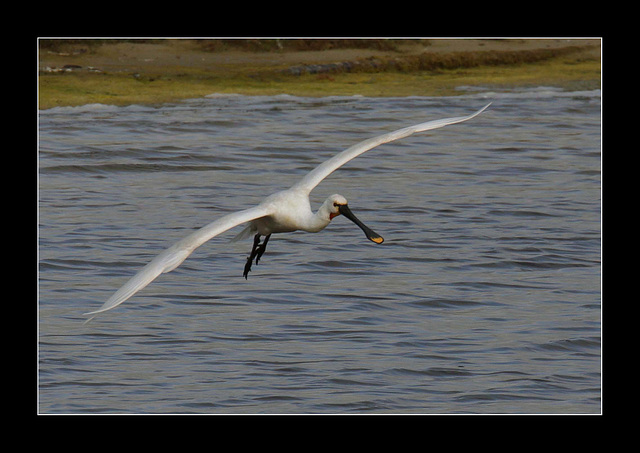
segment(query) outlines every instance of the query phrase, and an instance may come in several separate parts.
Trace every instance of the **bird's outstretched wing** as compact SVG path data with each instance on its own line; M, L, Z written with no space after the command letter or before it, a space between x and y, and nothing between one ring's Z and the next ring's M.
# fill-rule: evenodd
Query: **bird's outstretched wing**
M337 169L356 157L365 152L382 144L398 140L418 132L426 131L466 121L471 119L483 112L492 103L488 103L485 107L470 115L461 117L457 117L435 120L407 127L375 137L363 141L343 151L321 164L290 188L296 190L303 190L309 193L324 179Z
M216 236L236 226L249 221L272 214L268 206L258 205L258 206L227 215L201 228L178 242L160 254L142 269L108 299L100 309L84 314L88 315L95 315L111 309L122 303L154 280L159 274L169 272L177 267L199 246Z
M201 228L164 251L142 269L108 299L100 309L85 314L95 315L111 309L121 304L137 292L145 287L162 273L169 272L177 267L199 246L216 236L240 224L259 218L273 214L269 203L227 215ZM325 178L338 168L366 151L385 143L397 140L416 133L434 129L466 121L476 116L486 109L490 104L468 116L443 119L431 121L408 127L360 142L323 163L309 173L290 189L309 192L314 188Z

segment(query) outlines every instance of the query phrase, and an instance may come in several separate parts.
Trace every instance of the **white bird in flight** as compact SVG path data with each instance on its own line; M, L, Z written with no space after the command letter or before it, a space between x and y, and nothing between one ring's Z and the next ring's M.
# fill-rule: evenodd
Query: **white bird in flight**
M257 206L224 216L189 235L161 253L134 276L108 299L100 309L84 314L95 315L113 309L145 287L161 274L169 272L177 267L197 248L209 240L234 227L247 222L248 226L232 240L238 240L254 234L253 246L245 266L243 274L246 280L254 259L256 265L264 253L271 234L301 230L314 233L323 230L333 218L341 214L348 218L362 229L368 239L378 244L383 243L383 238L365 225L352 213L344 197L338 194L330 195L315 213L311 211L309 193L323 180L340 167L361 154L382 144L401 139L416 133L439 128L469 120L483 112L491 103L484 107L471 115L430 121L407 127L363 141L345 150L321 164L290 188L273 194L267 197ZM261 236L265 236L264 241L260 243Z

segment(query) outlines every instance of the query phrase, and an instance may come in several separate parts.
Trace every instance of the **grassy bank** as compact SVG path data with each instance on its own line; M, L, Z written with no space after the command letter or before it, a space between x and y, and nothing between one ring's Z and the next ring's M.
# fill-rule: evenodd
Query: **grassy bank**
M212 93L234 93L256 95L288 94L304 96L348 95L358 94L367 96L458 95L457 86L511 87L544 85L573 89L600 88L600 49L598 40L432 40L187 40L89 41L53 42L42 40L40 46L39 105L40 109L96 103L123 105L139 103L159 103L199 97Z

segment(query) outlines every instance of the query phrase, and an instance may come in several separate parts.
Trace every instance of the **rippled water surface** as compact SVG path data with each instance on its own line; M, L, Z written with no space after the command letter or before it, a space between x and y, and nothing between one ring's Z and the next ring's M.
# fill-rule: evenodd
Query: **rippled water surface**
M541 88L501 93L476 91L449 98L275 97L216 96L157 106L57 108L40 112L39 193L39 412L55 413L599 413L601 409L601 115L600 91L571 92ZM163 249L221 215L258 204L262 197L289 186L318 164L360 140L422 121L469 114L492 100L492 107L471 121L386 144L355 159L322 182L311 195L315 208L331 193L344 194L355 214L386 239L383 245L372 244L351 222L340 216L318 235L299 232L272 236L265 255L246 280L241 275L252 239L230 244L239 227L203 245L175 271L165 274L120 307L84 325L82 313L96 309L125 281Z

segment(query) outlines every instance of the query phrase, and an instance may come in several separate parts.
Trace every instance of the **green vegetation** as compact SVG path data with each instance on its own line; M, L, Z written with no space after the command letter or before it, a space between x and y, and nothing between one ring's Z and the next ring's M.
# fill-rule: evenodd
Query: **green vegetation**
M213 93L234 93L256 95L288 94L306 96L347 95L358 94L368 96L446 95L460 94L455 88L461 85L499 87L548 85L572 89L600 88L600 45L592 42L550 45L544 42L536 48L530 42L464 41L460 43L468 48L477 43L473 50L458 50L453 39L450 52L439 40L432 46L429 40L130 40L41 40L40 47L39 106L43 109L60 106L100 103L122 105L137 103L160 103L198 97Z

